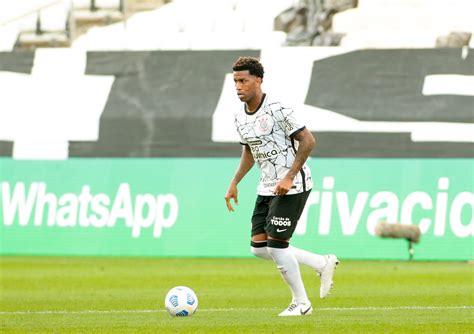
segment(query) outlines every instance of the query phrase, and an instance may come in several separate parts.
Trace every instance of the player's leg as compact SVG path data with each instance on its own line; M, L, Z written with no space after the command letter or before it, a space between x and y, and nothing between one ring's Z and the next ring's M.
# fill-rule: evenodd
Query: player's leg
M266 222L266 218L268 214L268 204L272 197L258 196L256 200L252 218L251 253L256 256L263 259L272 260L272 257L268 254L267 243L267 236L264 227ZM320 273L326 264L326 260L324 256L306 251L292 246L288 247L293 251L299 264L303 264L309 266Z
M290 195L283 197L276 197L258 196L255 205L254 211L252 217L252 228L251 251L254 256L268 260L273 260L268 251L267 242L267 235L265 231L265 226L269 208L269 201L274 200L279 201L284 198L291 200L289 201L283 201L294 207L296 214L294 219L298 220L306 202L309 192L305 195ZM303 250L289 245L289 249L293 252L298 263L306 265L314 269L321 279L320 297L325 298L329 293L333 285L333 278L334 270L339 262L337 258L333 255L321 255ZM289 197L287 196L298 196L296 197ZM293 231L296 226L294 224Z
M333 255L321 255L313 253L291 246L289 246L290 251L294 254L296 259L299 264L303 264L312 267L321 279L320 296L321 298L325 298L329 293L333 285L332 279L335 267L337 266L338 262L337 258ZM264 233L252 236L251 249L252 254L262 259L269 260L273 260L271 255L269 254L267 244L267 235Z
M252 216L251 244L251 250L252 254L259 258L271 260L271 256L268 254L267 247L267 237L265 229L266 218L268 214L268 203L271 198L267 196L257 196L254 209Z
M299 264L302 264L310 267L315 270L319 272L325 267L326 263L325 256L307 251L293 246L289 246L290 250L294 253L297 259Z
M301 276L298 263L295 256L291 250L290 251L288 241L272 239L270 235L267 242L268 252L277 266L280 272L282 277L289 287L292 294L292 300L288 308L279 314L281 316L291 316L308 315L312 313L312 306L307 296Z
M299 267L293 253L288 248L288 242L280 240L267 240L267 234L265 228L267 222L267 218L271 200L275 197L258 196L255 205L254 211L252 217L252 228L251 251L254 255L263 259L272 259L277 265L283 277L288 284L292 293L292 303L288 309L284 311L282 315L300 315L309 314L313 311L311 305L306 295L299 271Z
M267 236L264 232L263 234L257 234L259 235L252 236L251 245L251 253L257 257L267 260L272 260L272 259L268 252L267 243Z
M339 261L335 255L322 255L310 252L291 246L290 245L290 250L294 253L298 263L306 265L314 269L319 277L321 278L320 293L320 298L326 298L333 286L333 279L334 271L339 263ZM306 192L301 194L275 197L272 205L282 212L288 212L291 214L286 218L286 222L279 222L277 218L274 218L275 221L270 221L270 225L278 224L281 225L289 224L287 231L284 231L287 226L274 229L274 231L283 233L278 236L278 238L290 238L302 213L308 197L311 191ZM289 236L284 234L288 232L292 232Z
M320 297L323 298L327 297L333 285L333 280L334 270L340 262L334 254L326 255L321 255L303 250L292 246L289 247L295 255L299 263L306 265L314 269L319 277L321 278Z
M305 265L310 267L320 273L322 272L327 263L326 258L329 255L322 255L314 253L301 249L295 247L290 245L289 248L294 254L299 264ZM269 255L267 245L267 235L264 233L252 237L251 246L251 250L252 254L260 258L268 260L272 260L272 257Z
M296 227L296 222L300 215L308 194L299 194L273 197L269 204L269 210L265 227L268 238L267 243L268 252L277 266L283 278L289 287L292 293L292 301L288 309L279 314L282 316L301 315L311 314L312 310L311 304L307 296L301 276L298 262L294 253L289 247L289 241Z

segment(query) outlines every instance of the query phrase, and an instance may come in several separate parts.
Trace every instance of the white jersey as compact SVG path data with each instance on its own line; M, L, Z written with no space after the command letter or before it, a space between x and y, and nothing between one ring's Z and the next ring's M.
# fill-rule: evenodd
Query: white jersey
M272 101L265 95L261 104L255 113L248 113L244 104L240 111L234 114L235 120L235 125L240 136L241 143L250 147L253 157L261 172L260 182L257 188L257 194L265 196L272 196L277 183L285 177L294 162L298 145L298 141L294 140L292 136L306 127L296 118L294 110L282 106L280 102ZM294 179L293 186L287 194L297 194L312 189L313 184L309 167L305 163L300 171Z

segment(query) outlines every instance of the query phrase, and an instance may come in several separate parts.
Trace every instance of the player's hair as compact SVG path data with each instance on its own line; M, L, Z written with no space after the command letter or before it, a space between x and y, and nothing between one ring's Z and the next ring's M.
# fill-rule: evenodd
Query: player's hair
M258 58L252 57L239 57L235 62L232 67L233 71L243 71L248 70L250 74L259 77L263 79L264 74L264 70L263 67Z

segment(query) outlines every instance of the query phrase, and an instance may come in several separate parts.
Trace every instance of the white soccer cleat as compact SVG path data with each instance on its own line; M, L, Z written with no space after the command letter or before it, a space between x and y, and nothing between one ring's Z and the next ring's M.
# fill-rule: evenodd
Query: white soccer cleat
M334 271L339 263L339 261L336 256L331 254L332 255L325 255L326 261L326 265L319 274L321 280L320 291L320 298L322 299L328 296L333 286L333 281Z
M313 309L310 303L305 304L301 303L297 304L296 303L292 303L288 306L289 307L279 314L279 316L300 316L309 315L311 314Z

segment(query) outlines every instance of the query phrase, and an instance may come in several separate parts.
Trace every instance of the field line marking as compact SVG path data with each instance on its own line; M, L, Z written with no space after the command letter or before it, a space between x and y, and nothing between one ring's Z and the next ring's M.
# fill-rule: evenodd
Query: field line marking
M408 310L437 310L460 309L474 309L474 305L463 305L461 306L409 306L387 307L357 307L335 308L315 308L314 311L385 311ZM154 313L167 312L163 309L158 310L81 310L77 311L57 310L29 311L0 311L0 315L22 315L45 314L103 314L126 313ZM198 312L207 312L244 311L267 311L280 310L276 308L213 308L209 309L198 309Z

